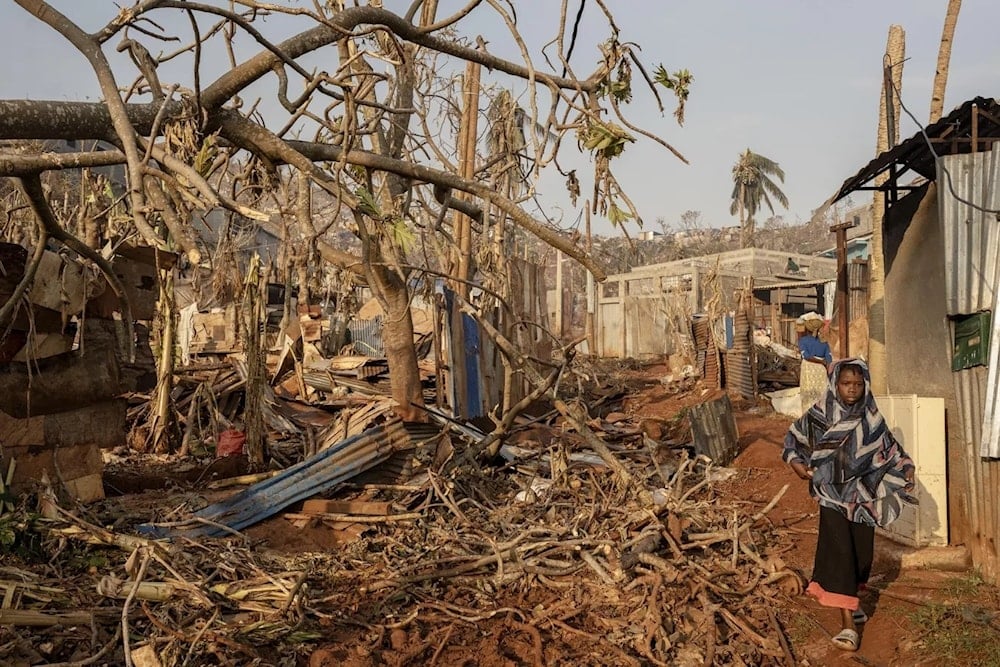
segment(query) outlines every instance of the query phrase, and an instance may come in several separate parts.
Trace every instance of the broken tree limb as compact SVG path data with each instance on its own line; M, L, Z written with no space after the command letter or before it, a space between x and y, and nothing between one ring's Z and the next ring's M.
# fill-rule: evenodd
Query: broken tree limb
M94 615L90 612L74 612L52 613L30 610L0 609L0 626L8 625L42 627L60 625L68 627L75 626L89 626L93 623Z
M149 581L134 582L130 580L122 580L110 575L106 575L97 583L97 592L104 596L112 598L125 599L134 588L134 597L141 600L162 602L171 599L178 592L175 586L167 582Z
M416 520L424 517L424 513L416 512L404 513L392 515L379 516L318 512L311 512L307 513L284 513L283 517L290 520L305 519L318 519L340 523L390 523Z
M126 535L113 532L85 521L59 506L56 502L53 494L50 491L46 494L48 505L57 515L74 525L50 529L52 533L84 541L93 544L99 544L115 546L130 552L140 549L148 549L155 553L164 551L164 546L152 540L130 535Z
M269 479L281 473L281 470L258 473L238 476L224 479L209 483L206 488L213 489L220 489L238 486L254 484L264 480Z
M684 545L683 548L687 549L707 546L722 541L731 540L733 536L733 530L724 530L711 533L692 533L687 536L692 541ZM745 531L770 512L785 493L790 486L786 483L764 508L742 523L738 529L737 533L741 533Z
M0 309L0 331L6 332L23 297L32 283L45 253L49 235L44 226L39 221L38 226L39 235L33 255L29 264L25 268L22 278L15 287L12 294Z
M468 448L463 458L464 461L472 461L485 450L491 456L495 456L500 449L502 438L507 435L517 418L526 408L543 396L549 391L563 371L563 366L549 373L544 382L539 385L507 411L500 423L486 438Z
M113 635L98 652L86 659L69 662L48 663L36 666L39 667L86 667L97 664L105 655L109 653L114 646L116 646L121 637L121 630L119 626Z
M594 434L577 412L560 399L554 399L553 404L556 408L573 426L576 431L585 441L618 476L622 483L630 487L638 487L636 493L642 504L653 505L652 495L645 489L638 486L632 476L618 460L603 441Z

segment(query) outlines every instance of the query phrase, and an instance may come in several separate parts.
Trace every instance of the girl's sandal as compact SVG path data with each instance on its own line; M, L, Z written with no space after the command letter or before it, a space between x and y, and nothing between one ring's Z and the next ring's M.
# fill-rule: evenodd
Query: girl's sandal
M852 613L853 619L856 625L861 625L865 624L868 620L868 616L864 610L859 608Z
M839 648L846 651L857 651L859 646L859 635L855 630L849 629L840 630L842 631L832 638L832 642Z

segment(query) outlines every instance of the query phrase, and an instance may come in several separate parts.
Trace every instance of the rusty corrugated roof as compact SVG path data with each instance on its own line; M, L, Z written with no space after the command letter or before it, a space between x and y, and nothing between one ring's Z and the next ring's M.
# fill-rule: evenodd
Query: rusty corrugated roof
M925 129L928 138L935 143L934 150L939 156L972 152L973 106L977 106L980 112L978 116L977 139L983 141L992 139L1000 141L1000 103L994 98L977 97L964 103L935 123L928 125ZM847 179L832 200L836 201L863 187L880 174L895 165L899 174L910 170L930 180L936 179L935 156L928 145L923 133L919 131L910 138L877 156L853 176Z

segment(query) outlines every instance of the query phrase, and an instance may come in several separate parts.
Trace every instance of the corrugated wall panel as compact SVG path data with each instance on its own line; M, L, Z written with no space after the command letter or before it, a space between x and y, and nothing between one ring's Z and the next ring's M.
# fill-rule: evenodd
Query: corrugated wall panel
M966 500L969 523L967 546L975 566L980 569L985 579L995 584L1000 583L1000 555L997 550L1000 543L1000 462L979 457L979 446L982 436L982 417L987 385L987 369L982 366L960 371L954 374L958 407L963 428L962 443L965 449L962 456L968 481Z
M381 357L385 355L382 339L382 316L367 320L354 320L347 324L356 353L368 356Z
M1000 210L1000 145L994 143L994 150L982 153L947 156L938 160L939 213L944 238L947 312L951 315L966 314L995 309L1000 268L1000 223L995 214L978 210L965 202L972 202L983 208ZM966 369L954 374L956 397L962 431L958 438L952 438L952 447L962 447L961 458L968 481L965 503L969 522L966 544L974 564L988 581L1000 584L1000 461L982 457L981 453L996 436L994 427L986 435L983 428L986 416L1000 414L996 386L1000 378L1000 365L997 354L1000 350L1000 334L995 326L990 341L991 357L989 366Z
M754 380L754 372L752 367L751 330L747 314L742 311L735 314L733 349L726 352L726 382L729 389L748 399L753 399L756 395L756 388Z
M995 214L977 210L963 202L970 201L989 209L1000 209L1000 190L996 186L1000 177L1000 150L942 157L938 162L939 211L944 237L947 311L950 315L967 314L993 309L1000 261L1000 227Z
M849 311L849 318L851 322L861 319L867 319L869 312L868 295L869 273L869 266L867 261L853 261L848 263Z
M696 365L704 380L708 385L718 387L720 382L719 352L712 335L711 324L706 317L696 317L692 323L692 335L696 357Z

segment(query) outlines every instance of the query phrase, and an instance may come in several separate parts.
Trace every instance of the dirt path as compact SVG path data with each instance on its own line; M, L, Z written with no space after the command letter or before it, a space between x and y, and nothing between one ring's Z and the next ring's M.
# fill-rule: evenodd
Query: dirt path
M878 535L870 590L862 596L863 607L871 618L861 632L861 646L857 653L843 653L829 641L839 629L839 611L821 607L812 598L802 595L793 598L777 612L795 657L800 665L862 665L884 667L990 665L1000 667L1000 648L991 648L992 643L1000 644L1000 594L996 588L983 585L974 572L946 572L911 568L900 571L898 559L892 556L899 548ZM717 487L720 494L741 499L760 509L787 484L788 490L768 516L772 523L788 534L791 547L780 557L807 580L811 574L817 539L818 509L806 486L781 459L782 442L792 419L772 412L769 405L747 405L736 401L734 407L740 439L740 453L732 464L739 474ZM665 425L664 436L690 437L683 416L689 406L712 398L716 392L698 387L673 395L654 385L629 396L625 401L626 411L637 420L656 420ZM651 365L641 372L648 378L663 377L670 369Z
M845 654L831 645L830 638L840 628L838 611L821 607L810 598L799 596L779 614L796 656L804 665L851 665L898 666L950 664L994 664L927 658L920 641L926 630L914 618L935 609L934 605L947 605L961 594L962 583L969 576L959 573L912 569L901 572L896 561L887 556L887 542L880 535L876 541L876 555L871 582L872 590L861 599L870 619L863 630L860 650L855 654ZM760 416L742 413L737 420L741 441L741 452L733 464L742 473L729 483L729 490L736 496L759 505L766 503L787 483L790 488L769 516L772 522L792 535L794 547L781 556L807 578L811 572L817 537L817 505L809 495L807 487L780 459L781 444L791 420L780 416Z
M636 618L660 628L669 626L681 644L693 633L681 629L684 618L699 611L684 601L652 619L649 598L637 597L632 605L615 584L603 585L585 570L578 569L544 586L494 584L501 574L473 575L457 586L447 576L437 582L404 587L389 595L370 588L387 576L414 570L405 546L426 543L438 550L420 557L450 564L449 549L465 552L442 538L455 532L453 516L443 511L413 534L366 526L364 537L323 524L300 528L278 515L245 531L257 556L277 559L285 570L298 570L300 557L309 561L314 608L323 611L310 617L309 634L300 646L263 642L257 649L296 655L296 667L360 667L431 664L441 667L519 667L523 665L649 665L621 648L635 644L621 639L635 633ZM809 666L863 665L870 667L904 667L928 665L1000 667L1000 594L968 573L901 570L878 540L871 590L862 600L870 619L863 632L860 651L847 655L829 641L839 627L838 611L823 608L804 595L785 597L782 589L762 599L745 598L749 618L756 615L773 630L772 610L781 627L791 659L774 658L773 664ZM736 474L711 486L707 496L750 517L788 487L767 517L773 528L753 546L780 571L790 568L809 580L817 538L817 507L807 488L780 459L781 445L791 420L775 414L766 406L735 403L741 450L732 465ZM685 451L691 436L685 415L690 407L722 393L694 386L675 394L655 379L660 372L654 367L611 391L615 399L592 407L594 423L601 427L627 423L627 430L639 429L669 452ZM207 480L221 471L178 469L166 486L164 470L125 467L109 478L125 493L159 478L161 489L111 498L103 509L108 525L127 515L154 516L157 508L178 506L173 483ZM523 522L526 507L498 505L490 514L480 514L488 535L503 534L505 527L492 521L503 514ZM678 665L744 664L716 654L715 658L674 650ZM511 493L514 476L506 472L479 478L497 498ZM579 506L579 497L565 494L548 510ZM614 517L615 507L593 502L593 513ZM586 473L592 480L603 474L599 467ZM430 493L414 495L414 503L431 497ZM205 503L215 498L202 488ZM537 521L553 523L547 515Z

